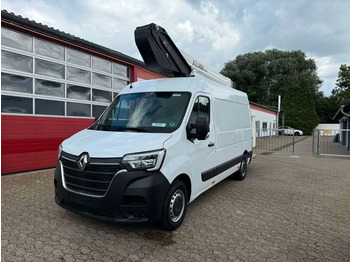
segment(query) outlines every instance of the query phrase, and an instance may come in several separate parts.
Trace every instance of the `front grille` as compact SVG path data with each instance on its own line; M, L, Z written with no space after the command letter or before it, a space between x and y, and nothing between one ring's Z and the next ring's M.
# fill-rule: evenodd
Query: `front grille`
M77 163L80 157L63 152L62 155L61 160L63 167L64 177L65 183L67 188L78 193L83 193L98 196L103 196L106 192L113 178L116 173L124 168L121 162L123 158L91 158L84 171L80 170Z

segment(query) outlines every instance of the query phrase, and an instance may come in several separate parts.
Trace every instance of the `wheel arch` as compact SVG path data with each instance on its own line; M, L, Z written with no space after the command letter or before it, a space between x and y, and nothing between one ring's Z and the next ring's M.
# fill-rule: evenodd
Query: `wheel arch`
M249 157L249 153L246 149L243 153L243 158L244 156L247 160Z
M179 175L174 179L174 181L173 182L177 180L178 180L184 183L187 189L188 193L188 201L190 201L192 190L192 185L190 177L186 174L184 173Z

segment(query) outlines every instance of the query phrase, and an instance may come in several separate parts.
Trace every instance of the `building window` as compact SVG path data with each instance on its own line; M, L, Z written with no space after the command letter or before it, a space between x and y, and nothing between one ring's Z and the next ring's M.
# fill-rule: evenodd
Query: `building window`
M1 75L1 89L3 90L15 92L28 93L30 94L33 93L33 80L31 77L27 77L18 75L3 73Z
M129 75L129 71L127 66L121 65L122 64L113 63L113 74L116 75L128 78L130 77Z
M2 113L7 114L29 114L63 116L92 117L99 116L118 94L130 81L130 67L105 59L46 40L28 35L6 28L2 28L1 62L1 71Z
M88 84L90 84L91 80L90 81L91 75L92 74L88 71L81 69L71 67L67 66L67 80L75 81L78 82Z
M95 89L91 90L93 91L92 99L93 101L104 102L110 103L112 100L112 93L108 91L104 91Z
M107 88L111 88L111 77L106 76L101 74L96 73L92 73L92 85L94 85Z
M113 78L113 89L116 89L114 90L120 92L127 84L128 86L128 81L123 80L115 78Z
M74 85L67 85L67 98L77 99L82 100L88 100L89 102L91 95L91 90L90 88Z
M40 75L58 78L63 79L65 78L65 69L64 65L47 61L45 60L40 59L36 59L35 62L35 73Z
M28 114L32 114L33 112L33 99L29 98L13 96L2 95L1 98L1 112L4 113Z
M91 60L91 56L90 55L73 49L67 48L67 62L82 66L89 67L90 67L91 63L90 58Z
M35 39L35 53L48 57L55 59L62 60L63 62L64 58L64 47L55 43L50 42L39 39Z
M35 93L37 94L49 96L58 97L64 97L64 84L58 82L47 80L36 79L35 82Z
M95 117L95 118L100 116L104 111L107 107L108 106L105 106L93 105L92 109L93 113L92 111L93 115L91 116Z
M111 68L112 63L110 61L97 57L93 56L92 59L92 68L94 69L108 73L112 73Z
M33 71L33 58L31 57L2 50L1 55L1 60L2 68L20 71L30 73L34 72Z
M88 104L73 103L67 102L67 115L70 116L76 116L89 117L91 116L90 111L90 105Z
M33 37L12 30L2 27L1 30L1 43L2 45L21 50L29 52L32 52L33 41Z
M262 124L262 128L263 130L267 130L267 122L263 122Z
M260 121L257 121L255 122L256 130L260 130Z
M50 115L59 115L64 116L65 112L65 107L64 102L60 101L55 101L40 99L35 99L35 114Z

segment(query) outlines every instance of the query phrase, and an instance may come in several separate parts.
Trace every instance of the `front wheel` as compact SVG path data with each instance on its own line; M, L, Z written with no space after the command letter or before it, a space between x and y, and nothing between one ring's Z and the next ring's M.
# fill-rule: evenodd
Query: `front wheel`
M234 174L234 179L239 180L244 180L246 176L247 172L247 158L248 157L244 156L242 161L240 165L240 169L235 173Z
M162 223L163 228L170 231L177 229L182 223L184 219L186 213L188 200L188 194L187 189L184 183L180 181L176 180L171 186L167 194L163 208Z

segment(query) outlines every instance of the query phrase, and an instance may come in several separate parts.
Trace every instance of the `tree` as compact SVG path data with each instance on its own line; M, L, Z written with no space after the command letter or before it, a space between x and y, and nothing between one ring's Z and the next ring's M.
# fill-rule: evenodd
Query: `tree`
M232 61L227 62L221 72L225 76L229 77L232 81L236 82L237 89L241 90L247 93L250 100L265 105L277 106L277 101L278 95L284 96L289 89L300 86L302 81L306 81L312 94L316 94L322 82L318 76L316 64L313 59L307 59L305 54L301 51L283 51L275 49L271 49L264 52L260 52L248 53L238 56Z
M249 53L237 56L234 60L226 63L221 73L235 82L238 89L247 93L250 101L265 105L273 106L277 106L279 94L282 98L282 108L285 112L285 116L286 124L310 134L312 130L317 124L319 120L315 107L315 102L320 96L319 88L322 83L317 74L317 67L314 59L307 59L306 55L301 51L283 51L275 49L271 49L264 52L259 52Z
M332 95L336 97L338 100L338 105L344 102L346 102L350 101L350 66L345 65L347 64L342 64L338 73L338 78L336 82L336 86L332 91Z
M307 82L303 81L300 86L294 88L290 88L286 93L282 101L283 107L286 113L285 116L285 124L302 130L305 135L310 135L320 120L317 114L315 107L315 103L313 99L314 94L310 91Z
M321 123L339 123L335 120L333 120L333 118L340 105L339 99L336 96L332 95L328 97L324 96L323 92L318 92L315 102L316 111Z

